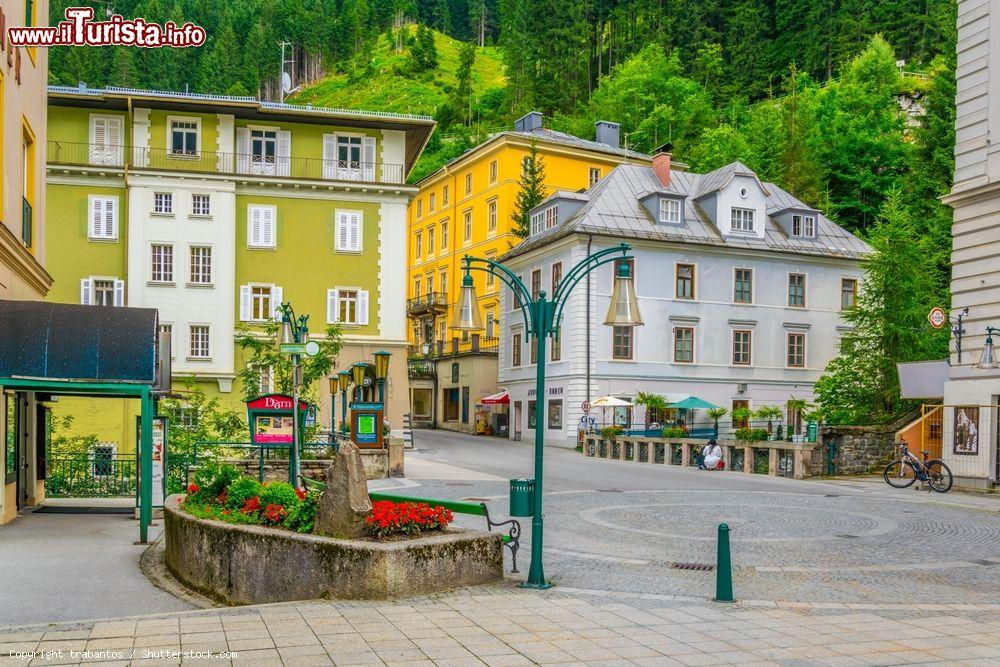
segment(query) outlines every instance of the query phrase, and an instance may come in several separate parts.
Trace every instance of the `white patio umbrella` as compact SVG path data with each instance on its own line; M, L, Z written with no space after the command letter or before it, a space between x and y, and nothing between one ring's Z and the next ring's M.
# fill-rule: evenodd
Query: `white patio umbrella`
M627 400L621 399L610 395L606 395L598 398L591 402L591 407L600 407L602 410L602 426L606 425L606 409L610 407L612 408L621 407L627 407L631 408L634 404Z

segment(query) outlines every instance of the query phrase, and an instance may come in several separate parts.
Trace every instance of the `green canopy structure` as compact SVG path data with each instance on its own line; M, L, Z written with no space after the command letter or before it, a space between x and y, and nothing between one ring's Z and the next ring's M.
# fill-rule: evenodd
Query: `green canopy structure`
M719 407L695 396L690 396L682 400L668 405L669 408L680 409L709 409L716 408Z

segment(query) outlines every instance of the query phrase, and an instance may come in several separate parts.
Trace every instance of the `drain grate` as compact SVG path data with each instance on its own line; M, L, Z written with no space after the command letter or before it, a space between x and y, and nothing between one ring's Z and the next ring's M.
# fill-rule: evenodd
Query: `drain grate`
M713 571L715 566L710 564L696 563L675 563L670 564L672 568L675 569L691 571Z

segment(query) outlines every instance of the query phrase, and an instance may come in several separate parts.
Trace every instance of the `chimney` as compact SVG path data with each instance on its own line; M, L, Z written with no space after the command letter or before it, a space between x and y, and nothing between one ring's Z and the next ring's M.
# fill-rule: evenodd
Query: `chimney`
M542 129L542 124L543 116L541 112L533 111L516 120L514 125L515 131L522 132L531 132L537 129Z
M620 148L620 124L607 121L598 121L595 123L596 133L596 142L609 146L616 149Z
M665 144L656 150L652 158L652 167L658 179L663 187L669 187L670 182L671 162L671 153L669 152L672 148L672 144Z

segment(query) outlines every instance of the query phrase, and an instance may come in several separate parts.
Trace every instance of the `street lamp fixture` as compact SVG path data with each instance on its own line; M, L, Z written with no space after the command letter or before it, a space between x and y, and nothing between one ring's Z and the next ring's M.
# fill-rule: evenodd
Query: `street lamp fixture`
M994 333L1000 333L1000 328L988 326L986 329L987 337L982 352L980 360L975 368L984 369L997 369L998 367L994 355L994 346L992 337Z
M459 297L452 320L451 328L460 331L477 331L483 328L478 305L478 301L473 280L471 276L469 267L467 267L464 275Z
M623 243L618 246L598 251L584 258L565 274L549 300L545 291L533 294L516 274L495 260L466 256L462 259L464 277L451 328L461 331L478 331L482 326L471 270L478 270L497 276L513 291L523 317L526 333L535 337L537 353L535 394L536 400L536 415L546 415L545 387L546 339L559 336L562 313L571 291L581 280L599 266L618 261L612 298L605 325L631 327L642 325L632 277L628 244ZM544 516L542 510L544 450L544 422L540 416L536 423L531 553L531 563L528 579L524 587L542 589L550 587L544 576L543 551Z
M388 375L389 363L391 353L383 350L373 354L374 359L375 375L376 379L380 381L385 381Z
M339 390L342 392L346 392L349 388L351 382L352 376L351 371L340 371L337 375L339 383Z
M299 387L302 381L300 354L292 353L291 362L293 428L292 441L289 450L289 478L293 486L298 487L300 474L300 457L299 452L301 436L299 418ZM304 342L308 337L308 315L304 314L296 318L294 311L290 303L283 303L278 307L281 314L281 342L284 344Z
M625 327L632 327L644 324L640 314L630 264L623 261L618 264L612 294L604 324L608 326Z
M356 362L351 366L352 379L358 390L362 388L368 366L369 365L363 362Z

